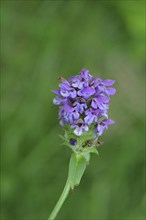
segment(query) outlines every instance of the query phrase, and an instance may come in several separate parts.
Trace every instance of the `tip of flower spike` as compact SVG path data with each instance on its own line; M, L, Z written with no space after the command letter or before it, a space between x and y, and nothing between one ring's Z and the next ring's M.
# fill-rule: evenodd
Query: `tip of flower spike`
M84 68L80 70L80 74L88 74L89 72L89 70L88 70Z

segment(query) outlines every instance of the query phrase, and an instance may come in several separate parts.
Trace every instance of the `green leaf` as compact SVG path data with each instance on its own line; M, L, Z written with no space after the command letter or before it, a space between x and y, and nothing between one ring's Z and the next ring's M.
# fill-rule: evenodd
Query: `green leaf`
M85 152L94 153L98 155L99 155L99 154L96 148L95 147L91 147L87 149L83 152Z
M83 155L89 165L90 157L90 153L87 151L84 152L83 150L82 156Z
M83 156L83 155L80 154L80 155L73 153L70 160L69 167L69 171L68 178L71 189L75 189L73 188L77 185L79 185L81 178L85 170L86 166L86 160Z

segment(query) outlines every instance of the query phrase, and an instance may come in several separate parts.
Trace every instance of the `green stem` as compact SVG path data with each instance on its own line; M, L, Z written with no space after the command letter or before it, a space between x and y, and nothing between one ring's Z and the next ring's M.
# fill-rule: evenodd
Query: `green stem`
M70 186L68 180L69 179L67 179L64 189L56 205L50 215L48 219L49 220L54 220L58 213L64 202L67 197L70 190Z

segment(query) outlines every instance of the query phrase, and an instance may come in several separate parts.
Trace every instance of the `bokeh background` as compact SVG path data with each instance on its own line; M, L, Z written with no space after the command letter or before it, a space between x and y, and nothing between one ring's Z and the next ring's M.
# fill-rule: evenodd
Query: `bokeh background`
M43 220L47 219L63 188L66 180L69 160L71 152L67 147L61 145L61 141L58 135L64 132L58 124L57 107L52 104L53 95L50 90L58 87L57 77L61 76L66 77L78 73L81 68L87 68L95 76L106 78L116 79L117 94L112 99L109 116L117 122L105 132L101 139L105 143L99 148L100 157L93 156L80 185L69 196L57 218L59 220L144 220L145 195L144 180L144 91L144 74L145 44L144 40L145 28L145 1L119 1L41 1L37 0L17 1L2 0L1 5L1 44L2 48L1 77L1 131L2 135L1 144L1 201L2 207L1 220Z

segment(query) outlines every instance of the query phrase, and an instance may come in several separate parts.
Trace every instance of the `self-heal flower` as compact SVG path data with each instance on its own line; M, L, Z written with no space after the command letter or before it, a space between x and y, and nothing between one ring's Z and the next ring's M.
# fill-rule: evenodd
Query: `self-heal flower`
M86 123L81 119L78 120L78 121L71 125L71 128L75 128L74 133L75 135L80 136L82 135L83 131L86 131L87 132L89 128L88 127Z
M66 81L63 83L59 84L60 90L60 94L64 97L68 97L75 98L76 96L76 90L70 86L70 84Z
M97 122L97 117L98 119L96 112L95 115L93 111L92 113L90 109L88 109L85 113L86 116L84 118L85 123L89 125L93 123L94 121Z
M60 123L60 125L64 127L64 136L60 135L63 140L63 144L71 148L72 152L71 158L69 164L68 175L66 183L62 193L48 220L54 220L58 213L66 198L69 193L70 189L74 189L75 186L79 185L81 179L85 171L87 164L89 164L91 153L98 155L98 151L97 148L101 143L99 139L105 129L109 129L107 127L115 122L111 119L110 119L108 115L109 105L111 95L115 95L116 89L112 87L116 80L108 79L104 79L97 77L92 76L87 69L81 69L79 74L72 76L67 79L60 77L59 90L53 90L51 91L57 95L53 100L54 104L59 106L59 110L58 114Z
M95 131L96 133L97 131L98 136L101 136L104 130L104 129L108 129L108 125L116 123L114 121L110 119L105 119L107 120L104 120L95 125L94 129Z
M59 105L59 116L60 124L63 126L69 125L70 128L76 136L80 136L90 130L90 126L93 129L93 133L96 132L96 137L101 136L105 128L107 129L110 124L108 120L108 115L110 96L115 94L116 90L115 88L111 87L115 82L115 80L107 79L103 79L98 77L94 77L90 74L88 70L82 69L79 74L72 76L68 79L61 78L61 82L58 90L52 90L57 95L52 102L56 105ZM78 119L83 123L76 123Z
M64 125L64 124L68 122L69 123L71 124L75 121L73 120L77 120L79 117L80 116L77 110L69 105L65 103L65 105L61 106L59 112L59 119L61 119L60 122L62 123L60 123L63 127Z
M87 110L87 105L85 100L82 98L78 98L73 104L74 107L78 112L82 114L83 113L86 108Z
M73 88L76 88L81 89L83 87L84 83L85 82L81 80L81 76L80 76L76 75L78 76L73 76L69 78L69 79L71 83Z

